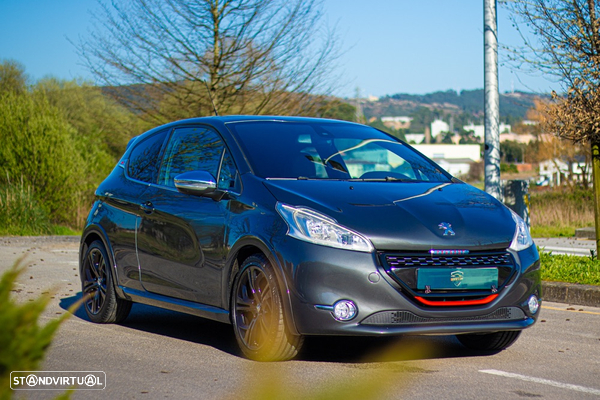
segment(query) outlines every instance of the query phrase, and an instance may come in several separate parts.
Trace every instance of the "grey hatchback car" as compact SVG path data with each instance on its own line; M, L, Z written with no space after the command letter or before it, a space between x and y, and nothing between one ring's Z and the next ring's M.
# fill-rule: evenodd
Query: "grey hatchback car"
M404 142L370 127L349 122L293 117L226 116L191 119L160 126L132 139L112 173L100 184L81 239L80 266L86 313L94 323L120 322L127 317L133 301L174 310L231 324L241 351L249 358L260 360L285 360L296 356L306 335L378 336L412 334L455 335L466 347L496 352L510 346L538 318L541 301L540 258L524 221L493 197L453 177Z

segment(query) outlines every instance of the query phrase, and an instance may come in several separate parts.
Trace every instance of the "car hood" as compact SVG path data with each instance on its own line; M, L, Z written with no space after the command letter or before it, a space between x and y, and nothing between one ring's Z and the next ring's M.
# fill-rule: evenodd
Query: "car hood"
M515 224L508 209L490 195L467 184L459 183L360 182L316 180L267 180L263 183L278 201L295 206L303 206L317 210L337 220L340 224L367 236L378 250L474 249L478 250L508 248L515 232Z

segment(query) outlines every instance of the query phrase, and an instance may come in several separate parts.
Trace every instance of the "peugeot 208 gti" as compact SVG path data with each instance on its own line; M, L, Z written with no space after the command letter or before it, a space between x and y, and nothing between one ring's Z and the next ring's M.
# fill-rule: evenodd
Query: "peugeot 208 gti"
M453 177L404 142L368 126L347 122L310 118L230 116L189 119L160 126L132 139L112 173L100 184L81 239L80 266L86 312L92 321L100 323L118 322L127 317L133 301L179 311L231 324L240 347L247 357L260 360L284 360L296 356L306 335L387 335L420 334L455 335L466 347L497 352L511 345L538 317L541 300L539 255L523 220L493 197Z

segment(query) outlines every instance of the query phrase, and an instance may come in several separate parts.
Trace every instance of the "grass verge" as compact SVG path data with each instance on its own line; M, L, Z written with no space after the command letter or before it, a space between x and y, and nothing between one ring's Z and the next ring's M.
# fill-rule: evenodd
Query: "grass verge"
M542 280L591 285L600 285L600 261L594 256L585 257L569 255L553 255L550 253L544 253L540 252L540 257L542 268Z

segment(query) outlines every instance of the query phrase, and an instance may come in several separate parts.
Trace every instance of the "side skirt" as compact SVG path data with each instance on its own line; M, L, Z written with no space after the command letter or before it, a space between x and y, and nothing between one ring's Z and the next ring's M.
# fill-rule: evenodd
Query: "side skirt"
M161 295L153 293L120 286L127 299L134 302L158 307L166 309L185 313L229 324L231 323L228 311L217 307L207 305Z

